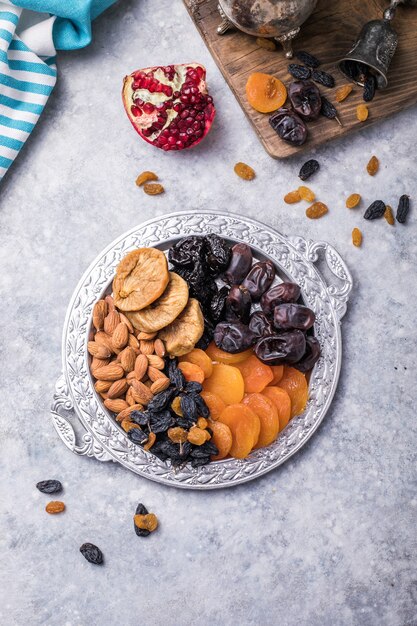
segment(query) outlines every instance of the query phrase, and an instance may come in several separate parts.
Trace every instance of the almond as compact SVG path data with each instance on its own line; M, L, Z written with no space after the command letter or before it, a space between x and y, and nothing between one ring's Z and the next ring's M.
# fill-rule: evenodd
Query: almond
M137 399L137 402L142 404L146 406L153 398L153 393L149 390L147 386L141 382L135 379L133 379L131 383L132 387L132 394L135 399Z
M113 352L114 350L111 336L110 336L103 331L98 331L95 335L94 339L96 343L106 346L107 348Z
M126 379L127 378L123 378L113 382L111 386L108 390L108 398L113 399L118 398L125 394L128 388L128 383Z
M133 406L137 404L138 404L133 395L133 391L131 387L130 386L126 393L125 399L129 406Z
M87 347L90 354L98 359L105 359L110 357L112 353L107 346L98 343L94 341L89 341Z
M99 394L103 400L106 400L108 396L107 397L107 392L102 392Z
M113 345L116 350L121 350L126 347L129 337L129 333L128 328L125 323L121 322L116 326L112 336L112 341Z
M127 373L131 372L134 368L135 364L136 355L133 348L128 346L118 355L118 359L122 366Z
M130 333L134 333L135 331L133 326L130 321L123 313L119 312L120 320L122 322L126 324Z
M166 351L164 343L161 339L159 339L159 338L155 340L154 345L154 351L156 355L162 358L166 355Z
M127 417L134 411L142 411L143 409L143 405L139 404L134 404L125 409L118 414L116 419L120 422L121 421Z
M136 337L132 334L129 334L128 345L129 346L136 350L139 350L139 342Z
M91 374L92 373L94 377L99 379L98 370L102 367L109 364L110 362L110 358L104 359L98 359L94 356L93 358L90 365Z
M125 409L129 407L126 401L121 399L111 399L107 398L109 399L104 400L104 404L108 410L115 413L119 413Z
M109 381L114 381L120 379L124 377L124 370L122 366L115 363L111 363L107 365L100 368L100 380Z
M135 374L135 376L138 380L142 380L142 379L145 375L147 373L148 365L148 360L146 356L147 355L141 354L136 357L134 370Z
M104 330L107 334L112 335L120 321L120 317L117 311L113 310L108 313L109 314L105 317L104 324Z
M167 378L163 372L156 368L152 366L148 366L147 374L149 378L153 383L157 380L163 379Z
M141 331L137 334L137 338L140 340L151 340L155 338L157 334L156 332L150 333L149 333Z
M160 370L164 369L165 365L164 359L163 358L156 355L147 355L149 365L155 368Z
M115 310L115 306L113 298L111 295L109 295L105 297L105 300L108 306L108 310L109 312Z
M142 354L147 355L152 355L154 352L154 341L152 340L140 340L139 347Z
M129 384L130 384L131 380L136 378L136 375L134 370L130 372L126 375L126 378Z
M97 380L94 386L96 391L99 393L105 393L109 390L112 385L112 381L107 381Z
M167 378L163 379L164 378L160 378L160 379L153 382L150 388L150 389L153 394L157 394L165 390L169 387L171 381Z
M104 320L108 312L108 306L106 300L100 300L94 305L92 318L94 327L98 330L102 330L104 326Z

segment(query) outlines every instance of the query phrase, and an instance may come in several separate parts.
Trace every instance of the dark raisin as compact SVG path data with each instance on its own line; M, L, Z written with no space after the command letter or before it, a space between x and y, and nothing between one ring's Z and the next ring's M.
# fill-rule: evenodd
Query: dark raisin
M98 547L91 543L84 543L80 548L81 553L87 561L93 564L101 565L103 562L103 555L101 551Z
M288 71L292 77L293 76L296 79L301 80L305 80L309 78L310 78L311 72L309 68L302 65L296 64L289 64L288 67Z
M330 88L334 87L335 83L334 77L326 72L318 70L313 70L311 74L311 76L312 80L326 87Z
M161 433L167 431L170 427L174 425L175 421L169 410L164 411L155 413L149 413L150 425L150 430L156 434Z
M215 294L210 304L210 316L213 320L216 323L221 319L225 306L226 299L229 293L229 288L225 286L219 290L217 294Z
M336 119L338 122L338 113L335 107L325 96L321 95L321 105L320 114L329 119Z
M158 440L157 440L152 447L151 452L158 458L163 461L166 461L168 457L164 450L164 441Z
M169 388L156 394L152 400L148 403L147 409L151 412L157 412L161 411L167 407L171 402L177 391L175 388Z
M194 469L195 468L206 465L210 462L210 455L205 455L200 457L191 459L191 465Z
M146 529L142 529L137 527L135 523L134 524L134 529L137 536L141 536L142 537L150 535L150 531ZM146 507L141 503L139 503L136 508L135 515L147 515L148 511Z
M147 413L141 411L136 410L131 412L130 415L131 420L142 427L148 426L149 416Z
M172 359L168 361L167 370L166 372L171 382L178 390L182 390L184 387L186 382L184 377L181 371L177 366L177 359Z
M36 484L37 489L43 493L50 494L58 493L62 491L63 487L61 482L57 480L44 480L46 481L41 481Z
M231 250L229 245L226 240L215 234L210 234L205 237L206 248L205 255L205 261L210 269L212 274L217 275L224 271L229 264L231 256Z
M396 218L399 223L405 223L409 211L410 205L410 203L409 196L404 194L400 197L398 206L396 214Z
M376 80L374 76L370 75L366 77L364 84L363 99L365 102L369 102L373 100L375 94L376 84Z
M192 397L194 400L197 407L198 416L205 418L207 418L210 416L210 412L208 407L206 403L203 398L199 395L197 394L193 394Z
M370 220L380 218L384 215L386 207L385 203L381 200L375 200L366 210L364 216L365 219Z
M205 329L202 336L198 342L197 343L195 347L204 350L206 350L213 338L213 330L209 330Z
M295 53L296 58L300 60L303 64L311 68L315 68L319 67L321 63L320 62L316 57L305 51L300 51Z
M193 392L198 394L199 392L200 394L203 389L203 387L199 382L195 381L190 381L186 383L185 387L185 391L188 392L192 393Z
M187 429L187 430L195 424L196 420L194 419L190 419L185 416L175 416L175 418L176 424L182 428ZM154 448L153 446L152 450L152 452Z
M137 507L136 508L135 515L147 515L149 512L147 508L142 503L138 503Z
M143 431L139 428L132 428L128 433L128 438L134 443L138 445L146 443L148 439L148 435Z
M181 397L180 404L181 410L185 418L194 422L196 422L198 418L198 413L197 406L195 400L192 395L183 394Z
M311 160L306 161L301 168L299 174L299 178L304 181L305 181L310 178L313 174L319 170L320 166L317 160L313 159L309 159Z
M351 60L347 60L342 62L341 67L342 71L350 78L354 81L357 81L359 73L358 63L354 61Z

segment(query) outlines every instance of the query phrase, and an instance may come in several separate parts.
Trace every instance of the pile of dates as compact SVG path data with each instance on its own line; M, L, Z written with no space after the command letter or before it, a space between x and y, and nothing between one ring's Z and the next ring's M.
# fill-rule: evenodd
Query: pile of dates
M204 237L187 237L175 244L169 253L169 259L175 269L189 284L191 295L200 301L205 319L205 331L198 347L205 349L212 338L219 348L230 353L238 353L253 347L256 355L264 363L270 365L289 364L304 372L311 370L321 354L318 340L310 333L315 321L315 314L311 309L299 303L301 289L297 284L286 282L272 286L276 275L275 265L270 261L254 262L250 245L238 243L231 247L227 241L215 234ZM223 286L218 287L214 278L220 278Z

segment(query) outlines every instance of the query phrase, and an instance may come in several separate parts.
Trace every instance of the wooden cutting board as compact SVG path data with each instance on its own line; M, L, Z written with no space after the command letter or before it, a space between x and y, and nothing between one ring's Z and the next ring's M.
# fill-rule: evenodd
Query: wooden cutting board
M356 105L362 102L362 89L356 86L350 96L342 103L337 105L342 128L334 121L321 117L316 121L308 123L309 135L305 144L300 147L293 146L281 140L268 123L269 115L258 113L247 104L245 93L245 87L248 76L255 71L273 74L288 84L291 78L287 71L288 62L281 49L271 51L258 47L255 38L238 31L231 31L220 37L216 31L220 19L217 9L217 0L184 0L187 9L223 75L252 124L267 152L274 158L284 158L304 150L310 150L332 139L343 136L386 118L394 113L417 103L417 8L399 6L393 24L399 36L399 44L389 71L389 84L386 90L378 92L369 106L369 118L363 124L356 119ZM323 63L320 68L333 74L336 80L335 89L328 89L319 85L320 91L335 104L334 95L336 88L348 82L337 68L337 63L351 47L364 23L373 19L379 19L388 4L387 0L319 0L316 11L302 27L301 32L294 42L294 49L306 50L317 56Z

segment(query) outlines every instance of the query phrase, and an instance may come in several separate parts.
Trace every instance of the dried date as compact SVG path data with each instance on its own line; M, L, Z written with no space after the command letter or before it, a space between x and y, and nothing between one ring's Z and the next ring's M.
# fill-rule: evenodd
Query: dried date
M303 145L306 141L308 132L304 121L290 109L281 108L269 118L269 123L281 139L287 142L297 146Z
M275 334L275 330L273 326L272 321L263 313L259 311L255 311L251 316L249 324L249 329L259 338L270 336Z
M245 278L251 267L253 259L251 248L247 244L239 243L232 247L230 263L223 277L226 282L231 285L240 284L244 278Z
M234 285L230 290L225 303L225 319L228 321L234 321L239 320L245 324L249 322L250 311L252 303L252 299L248 289L243 286Z
M288 95L294 110L304 121L311 121L317 119L320 113L321 107L321 98L320 93L316 85L310 81L294 81L290 83L288 90Z
M257 357L263 362L268 365L293 364L300 360L304 356L306 345L306 341L304 333L298 329L293 331L281 333L274 336L264 338L257 342L254 350Z
M321 353L320 342L314 337L310 337L310 336L306 338L306 349L304 355L301 360L294 364L295 368L304 373L308 372L312 369L319 358Z
M261 262L255 263L242 283L242 287L248 290L253 301L258 301L266 290L270 287L275 277L276 270L274 264L270 261Z
M240 322L235 322L231 323L227 322L222 322L216 326L214 334L214 340L217 346L223 350L230 353L236 353L244 351L253 345L256 340L256 335L244 324Z
M275 307L274 312L274 325L279 330L285 330L296 329L306 331L313 326L315 319L315 315L313 311L307 307L302 305L290 303L285 303Z
M301 293L300 287L296 283L284 282L273 287L262 296L260 304L262 309L266 315L272 315L275 307L284 303L293 303L297 301Z

